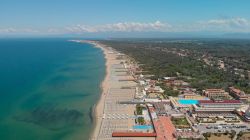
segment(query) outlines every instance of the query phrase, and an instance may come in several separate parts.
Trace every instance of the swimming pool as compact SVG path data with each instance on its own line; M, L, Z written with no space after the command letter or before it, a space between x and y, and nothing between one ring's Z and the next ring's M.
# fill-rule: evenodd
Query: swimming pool
M152 125L135 125L134 124L133 129L142 129L146 130L153 129Z
M198 100L192 100L194 99L189 100L185 100L181 99L177 101L179 102L179 103L183 105L187 105L198 104Z

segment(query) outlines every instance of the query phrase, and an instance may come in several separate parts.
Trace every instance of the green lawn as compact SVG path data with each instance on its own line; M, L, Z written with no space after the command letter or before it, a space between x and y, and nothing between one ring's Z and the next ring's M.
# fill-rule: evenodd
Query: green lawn
M178 128L189 128L190 127L188 122L186 118L173 118L171 119L174 125Z

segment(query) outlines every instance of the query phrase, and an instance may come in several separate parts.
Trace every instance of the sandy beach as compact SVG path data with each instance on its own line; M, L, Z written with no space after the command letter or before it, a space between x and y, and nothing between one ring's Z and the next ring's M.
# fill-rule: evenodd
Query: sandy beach
M100 96L99 100L96 105L95 107L94 120L94 128L92 134L90 135L90 139L93 140L97 139L100 129L102 121L102 119L104 112L104 104L105 98L107 94L109 87L110 84L109 83L108 77L110 77L110 69L112 62L112 57L108 52L110 51L101 44L96 42L88 42L94 45L96 47L102 49L103 52L105 57L106 63L106 74L104 80L102 81L101 88L102 92Z
M101 91L100 97L96 105L95 104L94 115L94 126L92 132L90 136L90 140L94 140L98 139L99 132L101 127L102 120L104 112L104 107L105 99L107 95L108 91L110 88L110 81L109 83L110 71L111 67L114 62L114 54L112 53L108 53L112 50L110 50L104 46L105 45L99 43L95 41L78 41L76 42L89 43L94 45L94 47L100 48L103 52L105 59L106 73L105 77L100 86L102 93Z
M89 139L92 140L124 140L128 138L124 137L112 137L113 133L127 132L134 129L135 121L134 113L136 108L136 104L126 104L131 101L135 98L136 90L137 83L136 83L134 78L130 72L131 66L129 62L128 64L129 58L125 55L120 53L115 50L96 41L80 41L86 43L90 43L94 45L94 47L100 48L102 50L106 60L106 75L100 87L102 91L98 102L95 107L94 114L94 127ZM149 138L141 137L130 137L129 140L143 140L147 139L150 140L155 138L153 137Z

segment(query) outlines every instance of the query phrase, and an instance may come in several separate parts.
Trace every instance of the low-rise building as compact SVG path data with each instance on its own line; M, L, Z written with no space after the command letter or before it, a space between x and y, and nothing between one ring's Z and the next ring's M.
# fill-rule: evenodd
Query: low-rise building
M233 87L229 87L229 92L231 96L238 100L248 100L249 98L249 96L245 94L245 92L240 90L240 89L235 88Z
M207 90L203 90L203 95L206 96L211 99L218 100L229 99L230 97L228 92L224 92L226 91L222 89L205 89Z
M156 86L154 85L158 82L156 80L146 79L145 81L146 85L151 86Z
M175 80L177 78L175 77L163 77L163 80L166 81Z
M201 134L197 132L187 131L178 131L174 133L174 136L178 139L204 139L204 136Z
M250 122L250 106L244 113L244 117L246 121Z
M230 112L234 111L242 106L244 104L239 100L224 100L220 101L212 100L201 100L200 99L199 104L195 105L193 105L195 112Z
M144 90L148 93L162 93L165 91L159 86L146 86Z
M194 115L193 115L198 122L203 123L216 123L218 121L223 121L227 123L238 123L240 122L240 118L233 112L205 112L201 113L198 113Z
M165 80L165 82L166 86L177 87L188 87L190 84L182 80L168 79L170 80Z
M239 116L245 121L248 122L250 122L250 106L248 105L246 105L236 111Z
M153 104L157 114L160 115L166 115L167 114L164 104L164 102L158 102Z
M135 90L136 91L135 94L135 99L144 99L142 98L146 97L146 91L141 89L142 88L136 87Z
M185 93L181 95L179 95L179 98L182 99L190 99L201 100L205 100L207 97L202 96L192 92L188 93Z
M180 92L185 93L194 93L198 90L197 89L189 87L188 87L182 86L184 87L180 87L179 90Z

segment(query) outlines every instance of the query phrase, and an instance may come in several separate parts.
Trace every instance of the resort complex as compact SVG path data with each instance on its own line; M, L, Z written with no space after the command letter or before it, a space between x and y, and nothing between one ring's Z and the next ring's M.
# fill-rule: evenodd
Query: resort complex
M103 50L106 58L107 74L102 86L103 92L95 110L96 116L96 125L91 138L97 140L145 140L166 140L189 139L206 139L207 134L228 133L233 140L238 133L247 132L250 130L250 118L249 95L234 87L228 87L228 89L216 88L203 89L201 93L187 82L178 77L170 77L166 76L159 79L150 79L151 75L145 75L137 62L132 58L108 46L92 41L87 42L92 43ZM165 90L161 85L165 86L172 89L176 92L178 92L178 96L166 96Z

